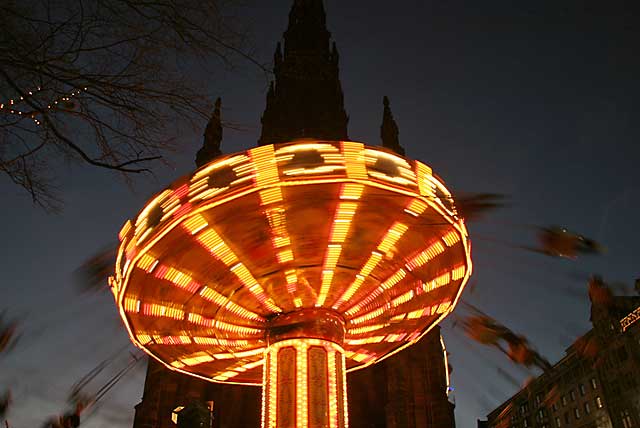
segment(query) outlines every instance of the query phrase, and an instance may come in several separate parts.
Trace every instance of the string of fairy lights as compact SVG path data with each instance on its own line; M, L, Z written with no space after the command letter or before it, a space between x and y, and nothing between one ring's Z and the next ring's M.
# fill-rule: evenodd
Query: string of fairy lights
M0 102L0 113L30 118L36 126L40 126L42 122L38 117L43 112L30 110L26 111L18 107L21 104L26 101L26 98L35 96L38 93L43 91L43 87L37 86L34 90L28 91L22 97L10 99L4 102ZM89 88L86 87L82 88L77 88L68 93L53 99L52 101L47 104L47 110L56 109L59 104L72 101L72 98L79 96L82 92L86 92Z

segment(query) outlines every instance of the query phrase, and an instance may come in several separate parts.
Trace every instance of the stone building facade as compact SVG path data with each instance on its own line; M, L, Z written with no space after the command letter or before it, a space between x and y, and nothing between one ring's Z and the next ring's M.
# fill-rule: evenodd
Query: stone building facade
M488 415L488 427L494 428L640 428L640 322L636 322L640 317L640 296L612 296L604 300L591 298L591 320L593 328L569 347L564 357L549 370L534 380Z

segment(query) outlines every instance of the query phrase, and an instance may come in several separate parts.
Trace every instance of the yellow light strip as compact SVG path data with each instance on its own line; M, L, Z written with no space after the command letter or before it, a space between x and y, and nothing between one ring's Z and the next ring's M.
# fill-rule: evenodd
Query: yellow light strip
M126 222L119 233L119 240L122 241L132 228L133 226L131 222L131 220L127 220Z
M262 187L276 183L279 179L278 170L275 157L274 147L271 145L265 145L249 150L249 153L256 169L256 187Z
M261 205L266 206L274 203L281 202L283 198L282 196L281 187L271 187L259 191L259 196L261 201Z
M457 280L461 279L465 276L466 272L466 267L465 265L461 265L457 267L456 267L452 270L451 275L452 280Z
M206 352L201 351L181 358L178 360L180 365L183 367L186 366L193 366L214 361L215 361L215 358ZM170 364L174 366L174 363Z
M450 247L454 245L460 241L460 236L458 232L454 229L448 233L442 238L445 243L448 247Z
M415 256L408 262L406 266L409 271L412 271L424 265L435 257L443 252L445 248L443 244L439 241L436 241L426 249L421 252Z
M359 317L354 318L350 320L350 323L355 324L360 324L366 322L383 314L387 311L387 308L383 306L373 310Z
M358 206L358 202L351 202L341 201L337 207L331 232L330 237L330 243L343 243L345 240L349 231L352 220Z
M434 279L434 280L438 287L441 287L446 285L450 283L451 277L450 272L445 272Z
M451 306L451 301L447 301L440 303L406 313L406 319L417 319L426 316L441 314L447 311Z
M212 354L217 359L238 359L243 358L250 357L262 354L264 350L263 346L258 348L249 350L236 352L220 353Z
M255 341L244 340L238 339L224 339L213 337L199 337L195 336L197 337L193 337L193 343L200 345L208 345L224 347L245 347L255 345Z
M410 291L404 293L397 297L393 299L392 299L390 303L392 307L396 307L409 301L414 297L415 297L415 291L413 290L408 290Z
M196 171L191 180L192 183L210 175L214 171L223 167L228 166L233 166L249 161L248 157L244 155L237 155L230 158L224 159L216 162ZM234 171L236 169L234 166Z
M280 312L281 310L270 297L268 297L265 291L255 278L243 264L239 262L238 258L215 230L208 228L197 235L196 240L207 249L218 259L224 263L234 273L249 292L268 309L275 312Z
M341 376L342 388L342 406L343 420L344 426L338 428L348 428L349 426L348 408L347 389L346 369L346 365L345 356L343 352L338 352L338 358L340 359L340 363L341 373L338 373L338 376Z
M155 267L156 267L158 263L157 259L147 254L144 254L138 261L137 266L148 273L152 272Z
M377 249L383 253L387 253L398 241L404 234L408 230L408 226L402 223L396 222L391 227L379 245Z
M265 333L263 329L237 325L228 323L222 321L204 317L202 315L194 313L189 313L187 317L188 321L195 324L215 329L223 332L241 335L244 336L253 335L262 337Z
M172 318L178 320L182 320L184 317L184 311L180 309L163 305L150 303L142 303L141 311L144 315L158 317L163 317Z
M166 345L185 345L193 343L190 336L164 336L164 337L157 335L153 335L154 339L157 344Z
M274 184L278 184L279 178L278 168L273 146L269 145L256 148L249 151L256 167L256 186L263 189L258 192L261 199L261 205L266 207L265 212L271 228L273 245L277 252L277 256L279 263L288 263L294 260L293 253L290 247L291 243L287 232L285 214L284 209L280 206L269 206L283 201L282 193L279 185L271 187L265 187ZM282 311L279 307L276 311Z
M196 293L200 289L201 285L194 281L191 276L172 267L168 267L165 274L163 278L169 281L173 284L180 288L185 290L191 293Z
M388 252L400 239L408 229L408 226L399 222L395 222L390 228L382 239L377 249L382 252L374 251L352 283L338 300L331 306L335 309L339 309L346 302L350 300L357 291L366 278L373 270L382 259L383 254Z
M363 334L382 329L387 326L384 324L375 324L377 325L373 325L351 328L347 328L347 333L350 335L354 335Z
M345 241L350 229L351 223L358 206L357 200L361 197L364 189L363 185L355 183L346 183L342 185L340 193L340 201L337 206L330 235L328 248L325 257L323 270L321 287L316 306L324 306L333 280L334 270L339 259L342 248L341 245Z
M351 346L355 346L360 345L378 343L383 342L386 336L382 335L383 336L370 336L365 338L357 339L345 339L345 343Z
M385 292L391 289L406 276L407 272L402 268L395 273L385 281L381 283L379 287L369 294L363 299L359 302L358 302L351 308L349 310L345 311L345 315L351 316L370 303Z
M140 307L141 303L140 300L134 297L125 297L124 302L124 308L126 312L134 312L136 313L140 311Z
M342 246L337 244L329 244L325 258L322 274L322 280L321 287L316 306L323 306L326 300L334 275L334 271L342 249Z
M296 341L294 345L296 352L296 418L297 426L303 428L308 427L308 356L307 358L308 345L300 340L300 342Z
M263 364L265 362L262 360L257 360L257 361L246 363L242 361L236 364L229 367L227 371L212 377L213 380L222 382L237 376L244 372L250 370Z
M415 217L417 217L423 213L428 208L428 204L423 201L419 199L413 199L405 209L404 211L409 214Z
M200 215L194 215L185 221L182 225L184 228L188 230L191 235L195 235L196 234L207 227L208 225L207 221Z
M349 287L332 307L335 309L339 309L345 302L349 301L354 294L355 294L366 278L371 272L375 268L382 258L382 254L374 250L371 255L361 270Z
M347 419L346 395L342 396L346 402L340 407L337 402L337 376L341 376L343 385L343 394L346 394L344 371L344 349L332 342L318 339L289 339L269 345L266 352L265 374L268 369L268 376L263 377L263 385L266 390L262 393L264 398L263 411L263 425L274 428L278 426L277 415L278 411L277 400L278 352L283 348L294 348L296 353L296 367L295 371L296 389L295 397L296 415L296 428L309 428L309 389L315 386L309 384L308 361L308 351L311 346L318 346L323 348L327 354L327 366L329 394L329 428L344 428L338 426L339 412L344 412L345 428ZM343 369L338 372L336 365L338 357L343 361L341 365ZM369 355L365 354L363 360L368 359Z
M272 350L270 346L267 350L267 357L269 369L268 394L268 415L264 418L268 418L268 428L276 428L277 416L277 378L278 356L278 348Z
M349 351L345 351L345 356L348 358L357 362L367 362L375 358L375 355L373 354L368 353L362 350L358 350L358 352Z
M364 190L364 185L357 183L344 183L341 190L340 195L340 200L359 200L361 197Z
M350 142L342 142L342 150L344 155L347 175L348 178L365 180L368 178L364 154L364 145L360 143Z
M329 409L329 418L330 428L338 428L338 414L337 391L336 378L339 374L336 369L336 351L330 349L326 349L328 360L328 375L329 403L328 401Z
M226 309L240 317L256 321L264 322L266 320L259 315L237 304L221 294L206 286L199 291L200 296L209 301L215 303L219 306Z
M418 188L421 195L431 198L435 196L435 187L433 183L430 179L432 176L432 169L426 165L418 161L415 161L414 165L417 178Z
M291 269L292 270L287 270L286 269L285 274L287 285L287 291L291 294L292 294L296 293L297 289L297 275L295 270Z
M261 406L261 428L266 428L267 422L267 400L269 393L269 378L268 374L270 373L270 362L269 358L265 354L264 363L262 374L262 383Z

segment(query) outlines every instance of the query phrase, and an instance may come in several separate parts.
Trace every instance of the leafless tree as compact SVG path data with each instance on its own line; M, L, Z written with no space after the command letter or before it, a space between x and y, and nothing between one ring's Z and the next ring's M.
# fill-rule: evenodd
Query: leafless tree
M37 204L48 210L61 207L55 184L55 167L62 159L76 161L129 174L146 172L172 147L177 132L176 123L201 126L210 112L211 103L205 93L207 83L195 76L207 76L207 66L230 64L237 58L243 57L255 63L247 53L246 32L237 16L240 0L3 0L0 5L0 170L14 183L23 187Z

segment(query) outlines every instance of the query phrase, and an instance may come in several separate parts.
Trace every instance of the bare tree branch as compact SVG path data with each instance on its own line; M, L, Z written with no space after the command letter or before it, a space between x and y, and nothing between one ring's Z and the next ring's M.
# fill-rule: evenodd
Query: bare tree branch
M235 58L247 60L266 73L266 68L247 53L247 32L233 15L241 0L153 0L36 0L29 2L7 0L0 4L0 74L0 170L15 184L24 188L36 204L50 209L60 200L54 193L55 173L47 176L49 162L61 157L126 174L149 172L163 154L174 149L173 144L185 126L202 126L210 111L210 101L203 90L207 84L196 76L208 76L211 70L193 70L201 64L233 65Z

